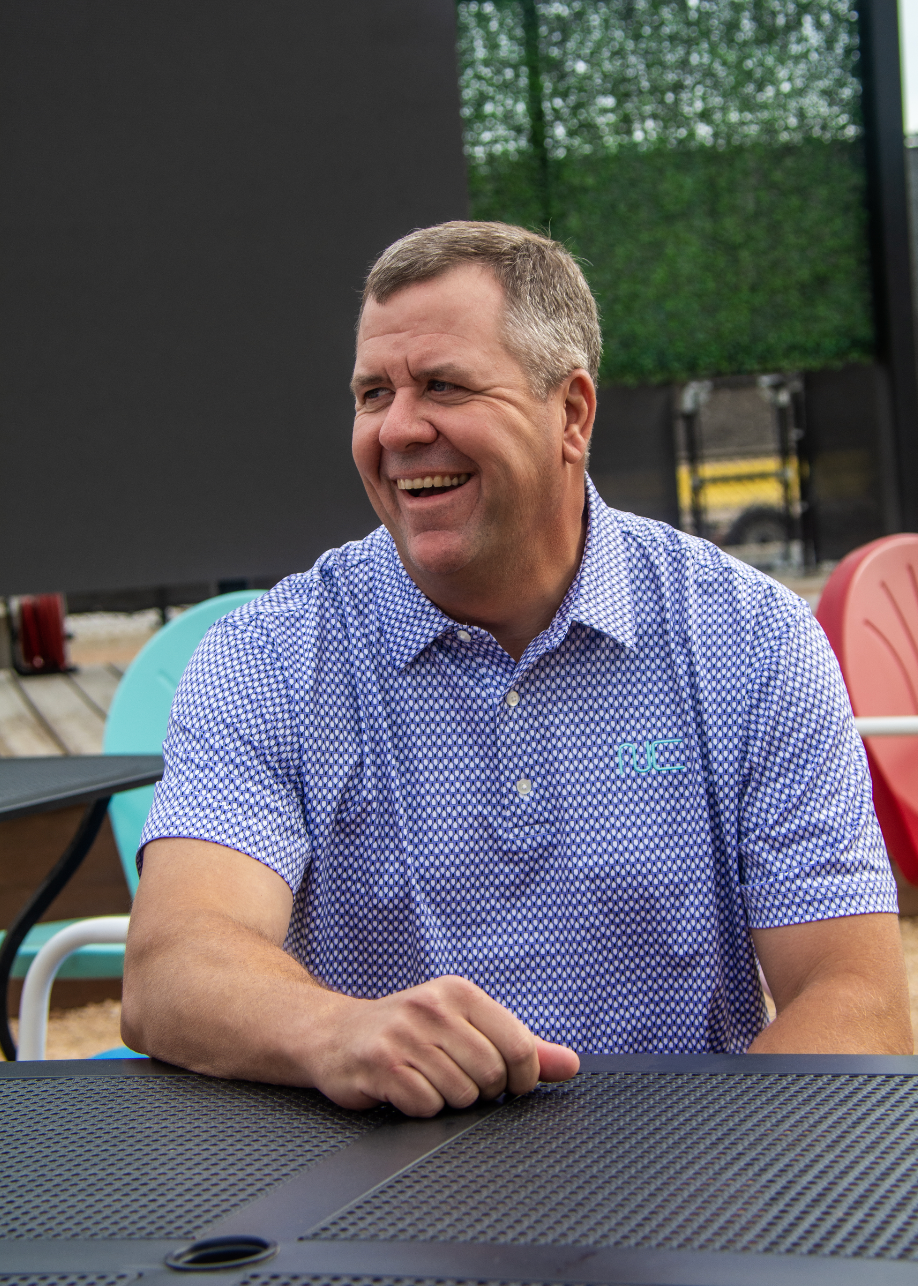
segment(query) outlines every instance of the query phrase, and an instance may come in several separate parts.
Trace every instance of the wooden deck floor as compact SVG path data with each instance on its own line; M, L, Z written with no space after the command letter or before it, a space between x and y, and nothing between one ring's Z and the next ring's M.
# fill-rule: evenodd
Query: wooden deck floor
M111 663L82 665L71 673L23 677L10 670L0 670L0 757L101 754L105 718L122 673L119 667Z

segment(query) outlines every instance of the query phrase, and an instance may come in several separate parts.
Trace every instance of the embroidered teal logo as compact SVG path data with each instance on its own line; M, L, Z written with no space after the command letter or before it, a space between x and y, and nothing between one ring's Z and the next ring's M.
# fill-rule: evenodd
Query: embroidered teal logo
M646 741L642 749L635 743L621 743L617 748L618 775L624 775L629 770L642 774L650 772L673 772L686 770L686 765L666 761L675 756L676 751L663 751L663 747L677 747L683 744L683 738L664 738ZM660 762L661 751L664 762Z

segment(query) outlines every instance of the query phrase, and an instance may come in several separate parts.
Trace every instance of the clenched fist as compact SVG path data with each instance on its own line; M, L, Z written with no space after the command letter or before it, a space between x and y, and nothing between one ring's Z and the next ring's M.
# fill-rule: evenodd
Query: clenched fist
M446 976L377 1000L363 1000L325 992L324 1011L315 1025L316 1039L308 1057L315 1086L341 1107L363 1109L385 1101L409 1116L432 1116L446 1105L457 1109L468 1106L480 1098L492 1099L507 1091L513 1094L527 1093L539 1080L560 1081L577 1074L580 1059L571 1049L544 1041L476 985L462 978Z

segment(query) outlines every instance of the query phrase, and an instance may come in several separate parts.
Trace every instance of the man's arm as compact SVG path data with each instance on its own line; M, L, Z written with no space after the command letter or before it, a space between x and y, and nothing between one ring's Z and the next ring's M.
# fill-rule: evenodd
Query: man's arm
M508 1011L473 984L460 978L441 978L378 1000L357 999L324 989L282 949L292 909L291 891L280 876L251 857L218 845L191 839L156 840L145 848L143 872L132 914L125 964L122 1034L129 1047L201 1073L317 1088L341 1106L361 1109L385 1101L410 1115L431 1116L444 1106L465 1107L480 1097L529 1092L539 1080L562 1080L576 1073L580 1061L572 1051L540 1040Z
M896 914L872 913L751 931L755 948L776 1005L777 1017L750 1045L749 1053L821 1053L912 1054L913 1046L907 982Z

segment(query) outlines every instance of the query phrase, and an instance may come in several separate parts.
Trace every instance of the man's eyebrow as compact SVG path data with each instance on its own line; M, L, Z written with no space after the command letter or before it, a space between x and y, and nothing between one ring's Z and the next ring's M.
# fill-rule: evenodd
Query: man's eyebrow
M464 385L468 383L471 378L471 372L466 368L450 363L443 363L426 369L422 369L417 372L417 379L427 381L440 379L446 382L455 383Z
M444 363L417 371L415 377L419 381L426 381L441 379L447 382L460 384L465 386L471 378L470 370L450 363ZM390 383L384 375L361 375L353 376L350 385L351 391L355 396L362 390L379 386L386 386Z
M354 375L349 386L352 393L356 395L359 390L386 384L387 381L384 375Z

